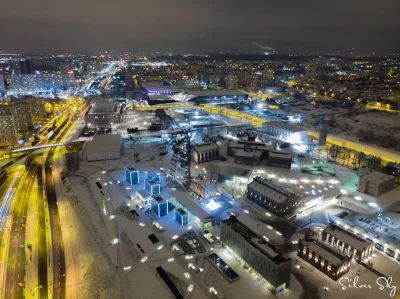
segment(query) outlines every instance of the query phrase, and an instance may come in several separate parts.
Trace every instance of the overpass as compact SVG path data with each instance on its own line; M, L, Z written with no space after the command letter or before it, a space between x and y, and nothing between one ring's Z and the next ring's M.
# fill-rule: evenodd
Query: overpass
M26 147L13 150L8 152L9 153L15 153L27 151L40 149L45 148L49 148L54 147L63 146L67 143L56 143L52 144L47 144L35 146L30 147Z

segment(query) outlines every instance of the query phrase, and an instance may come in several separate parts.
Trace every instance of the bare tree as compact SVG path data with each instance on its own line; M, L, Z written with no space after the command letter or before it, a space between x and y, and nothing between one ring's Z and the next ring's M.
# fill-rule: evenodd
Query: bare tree
M236 185L234 180L231 181L230 180L228 184L227 184L230 195L231 193L232 198L235 198L235 190Z

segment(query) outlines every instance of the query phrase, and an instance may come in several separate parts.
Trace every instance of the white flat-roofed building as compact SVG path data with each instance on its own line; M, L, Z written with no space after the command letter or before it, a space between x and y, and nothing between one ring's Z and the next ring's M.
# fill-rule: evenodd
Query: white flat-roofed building
M304 198L288 191L274 184L270 181L257 176L247 187L247 198L252 201L264 208L270 211L276 215L281 216L289 214L304 203Z
M326 227L322 233L322 240L330 244L334 247L337 248L351 258L353 258L358 262L362 262L366 258L372 254L374 249L374 244L363 237L358 235L354 234L346 229L339 226L335 224L331 223Z
M266 122L262 124L262 131L269 134L277 137L277 138L285 140L292 143L296 143L307 140L308 135L308 131L306 129L281 122L275 121L270 122Z
M188 213L189 217L189 221L195 224L204 229L211 227L215 225L213 216L211 215L204 209L193 200L188 194L180 190L170 191L170 196L169 201L177 208L181 208Z
M382 173L378 171L373 172L360 177L359 178L358 186L357 190L360 192L372 195L377 197L378 196L393 189L395 186L395 176L390 175Z
M221 221L221 241L224 247L231 251L261 276L262 279L273 292L278 293L290 286L292 260L279 250L266 239L257 234L235 216L230 216L229 218Z
M86 152L87 161L97 161L106 160L119 159L121 150L121 134L105 134L103 135L95 135L92 141L90 141L87 147Z
M219 146L215 143L210 143L212 142L208 143L197 144L191 147L191 155L192 161L197 162L195 163L209 162L207 161L217 160L219 157Z

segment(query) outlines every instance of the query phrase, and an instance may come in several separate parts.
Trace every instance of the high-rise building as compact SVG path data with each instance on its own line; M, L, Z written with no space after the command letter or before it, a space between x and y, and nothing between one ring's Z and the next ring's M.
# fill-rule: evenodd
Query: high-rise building
M0 146L4 146L13 145L17 143L17 133L14 122L14 118L9 108L5 109L6 108L0 108Z
M315 77L317 74L317 67L315 66L308 65L306 69L306 77Z
M31 58L25 58L27 59L22 59L19 61L21 74L34 74L35 71L34 70L33 59Z
M119 73L112 75L111 80L112 78L111 85L111 97L125 97L126 95L126 75L123 73Z
M272 83L274 81L275 71L273 68L265 68L263 74L263 79L265 83Z
M31 106L32 114L34 118L42 118L46 116L45 101L41 99L31 99L30 98L29 103Z
M171 160L168 172L168 176L170 176L174 179L178 178L183 180L187 180L191 177L190 160L191 162L190 155L190 131L181 130L183 131L171 132L173 143L173 147L174 153Z
M225 89L234 90L238 88L238 76L236 75L229 75L225 77L224 85Z
M31 106L29 103L25 102L14 102L13 104L9 106L9 108L14 118L15 125L17 130L20 131L28 130L32 125L33 127L33 118Z
M5 87L5 83L4 78L2 74L0 74L0 93L5 92L6 88Z

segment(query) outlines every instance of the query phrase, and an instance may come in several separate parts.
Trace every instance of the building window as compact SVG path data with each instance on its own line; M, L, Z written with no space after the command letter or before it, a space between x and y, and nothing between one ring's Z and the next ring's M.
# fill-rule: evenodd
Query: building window
M331 269L331 264L328 264L327 269L329 272Z

